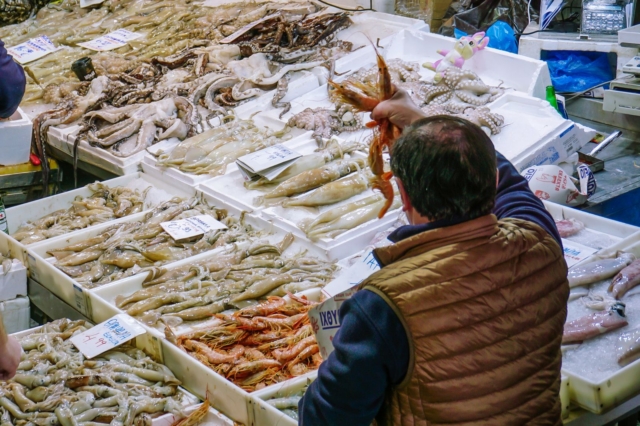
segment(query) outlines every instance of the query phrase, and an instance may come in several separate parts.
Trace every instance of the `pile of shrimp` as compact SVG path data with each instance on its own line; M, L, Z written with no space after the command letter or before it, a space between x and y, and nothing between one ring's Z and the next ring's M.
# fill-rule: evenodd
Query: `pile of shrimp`
M391 76L385 60L373 46L376 54L378 69L378 80L376 88L357 80L348 78L340 83L328 80L332 90L330 95L333 102L339 104L346 104L354 107L357 112L371 112L381 102L389 99L396 93L397 89L391 80ZM385 148L390 152L394 141L400 136L400 129L385 118L380 120L367 123L367 127L374 127L374 134L369 149L369 165L374 176L372 183L372 187L381 191L386 201L379 212L378 218L382 218L393 205L394 189L390 181L393 173L384 170L383 152Z
M152 360L142 351L126 344L89 360L80 353L69 339L91 327L84 322L61 319L44 325L40 331L18 338L24 352L15 377L9 381L0 383L0 421L2 425L35 425L46 426L69 425L93 425L136 426L151 425L152 416L170 413L179 418L183 417L183 407L197 402L194 398L178 391L179 381L167 367Z
M246 391L251 392L305 373L318 368L322 361L307 313L316 303L288 293L288 299L275 296L269 297L266 302L244 308L231 314L217 314L216 316L221 322L216 326L196 330L176 337L169 328L165 329L168 338L195 358Z

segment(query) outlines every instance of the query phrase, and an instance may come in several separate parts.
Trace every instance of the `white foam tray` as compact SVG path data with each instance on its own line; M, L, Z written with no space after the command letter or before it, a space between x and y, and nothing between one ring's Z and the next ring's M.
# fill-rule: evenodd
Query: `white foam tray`
M27 114L19 107L9 120L5 121L0 121L0 165L7 166L15 165L29 162L32 130L33 124Z
M12 269L6 276L0 272L0 300L12 299L18 295L22 295L26 296L26 275L27 271L26 266L27 265L22 247L16 241L0 230L0 253L8 254L14 259Z
M600 414L613 408L630 398L640 393L640 383L637 379L640 374L640 358L624 367L622 367L613 374L600 380L596 381L579 374L563 365L562 372L570 381L569 394L571 402L594 414ZM604 256L614 254L619 250L631 253L640 259L640 234L636 232L612 246L601 251L585 261L585 263L599 256ZM628 326L612 332L617 334L631 330ZM627 294L638 293L636 289ZM628 297L624 302L629 303ZM615 352L615 347L610 349Z
M63 209L68 209L76 196L87 197L93 193L86 187L80 188L6 209L8 227L10 234L15 233L22 223L29 221L35 221L52 212ZM101 182L110 187L125 186L139 178L148 182L150 186L161 189L175 196L190 197L195 195L195 189L186 187L177 188L170 182L165 182L144 173L136 172L128 175ZM85 229L70 233L25 246L9 235L1 233L0 241L6 240L6 244L11 251L12 256L27 264L26 248L37 247L41 244L47 243L53 240L62 239L74 232L81 232ZM146 212L157 204L145 201L144 211ZM125 217L104 223L114 224L128 219Z
M286 397L298 392L317 378L317 371L312 372L314 373L304 377L298 377L290 380L255 392L251 394L249 403L252 416L252 425L258 426L265 425L292 426L298 425L297 421L291 418L279 410L264 401L275 398Z
M0 311L5 329L7 333L15 333L29 328L30 318L30 301L28 297L24 296L25 297L17 297L13 299L0 302Z
M133 343L136 347L144 351L155 361L166 365L182 383L178 390L188 398L188 406L185 410L185 414L189 414L200 406L197 399L205 399L197 397L189 391L184 384L184 379L169 365L179 364L182 360L180 356L178 359L172 358L172 354L165 355L159 341L146 333L133 339ZM221 426L233 426L234 423L211 406L207 415L199 424ZM170 426L175 424L177 420L173 414L168 413L151 419L153 426ZM37 327L11 334L17 338L24 337L37 332L42 329L42 326Z
M572 241L600 250L608 252L621 245L628 244L628 241L640 240L640 228L635 226L612 220L576 209L551 202L543 201L545 207L554 219L558 220L574 218L585 224L586 229L577 234L565 239ZM585 259L582 263L590 261L590 259ZM597 251L594 256L598 255Z

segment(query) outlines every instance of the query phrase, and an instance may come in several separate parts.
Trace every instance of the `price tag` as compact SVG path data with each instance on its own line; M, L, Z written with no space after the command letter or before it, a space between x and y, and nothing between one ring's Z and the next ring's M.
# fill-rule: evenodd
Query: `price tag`
M247 181L262 176L270 180L274 179L295 162L302 155L282 145L277 144L256 152L251 153L241 157L235 161Z
M204 234L209 231L217 229L226 229L226 226L209 215L199 215L183 219L166 222L163 222L159 225L177 242L187 240Z
M17 61L21 64L25 64L31 62L47 55L60 49L60 47L56 47L47 36L41 36L29 40L16 46L7 48L7 52Z
M145 329L132 318L124 314L118 314L110 319L78 335L71 337L72 344L87 358L92 358L103 353L128 341L137 336L145 333Z
M564 239L562 239L562 242L564 250L564 255L568 268L570 268L593 254L598 251L597 249L585 246L581 244Z
M96 51L106 51L116 49L125 45L130 41L143 37L143 34L137 33L122 29L115 31L88 42L78 43L78 45Z
M358 285L372 274L380 269L379 265L372 252L370 252L354 264L348 268L335 279L325 286L322 291L326 298L331 298L352 288Z

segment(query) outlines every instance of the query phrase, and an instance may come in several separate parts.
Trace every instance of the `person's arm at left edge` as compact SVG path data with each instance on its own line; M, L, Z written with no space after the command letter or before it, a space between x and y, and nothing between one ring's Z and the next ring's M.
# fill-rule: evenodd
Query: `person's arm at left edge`
M15 113L21 101L25 91L26 83L26 79L23 68L13 60L4 47L4 43L0 40L0 119L6 119Z
M382 406L388 387L399 384L406 374L409 360L409 346L405 330L396 314L380 296L367 290L360 290L350 299L344 302L340 310L341 326L333 340L334 350L319 368L318 377L309 387L299 405L299 425L308 426L318 425L345 426L369 426Z

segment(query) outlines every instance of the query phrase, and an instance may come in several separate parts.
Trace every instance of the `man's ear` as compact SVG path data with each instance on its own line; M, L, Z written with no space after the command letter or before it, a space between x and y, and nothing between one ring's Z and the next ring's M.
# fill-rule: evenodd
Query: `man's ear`
M412 205L408 195L400 179L396 177L396 181L399 191L403 205L403 211L406 212L412 209Z

